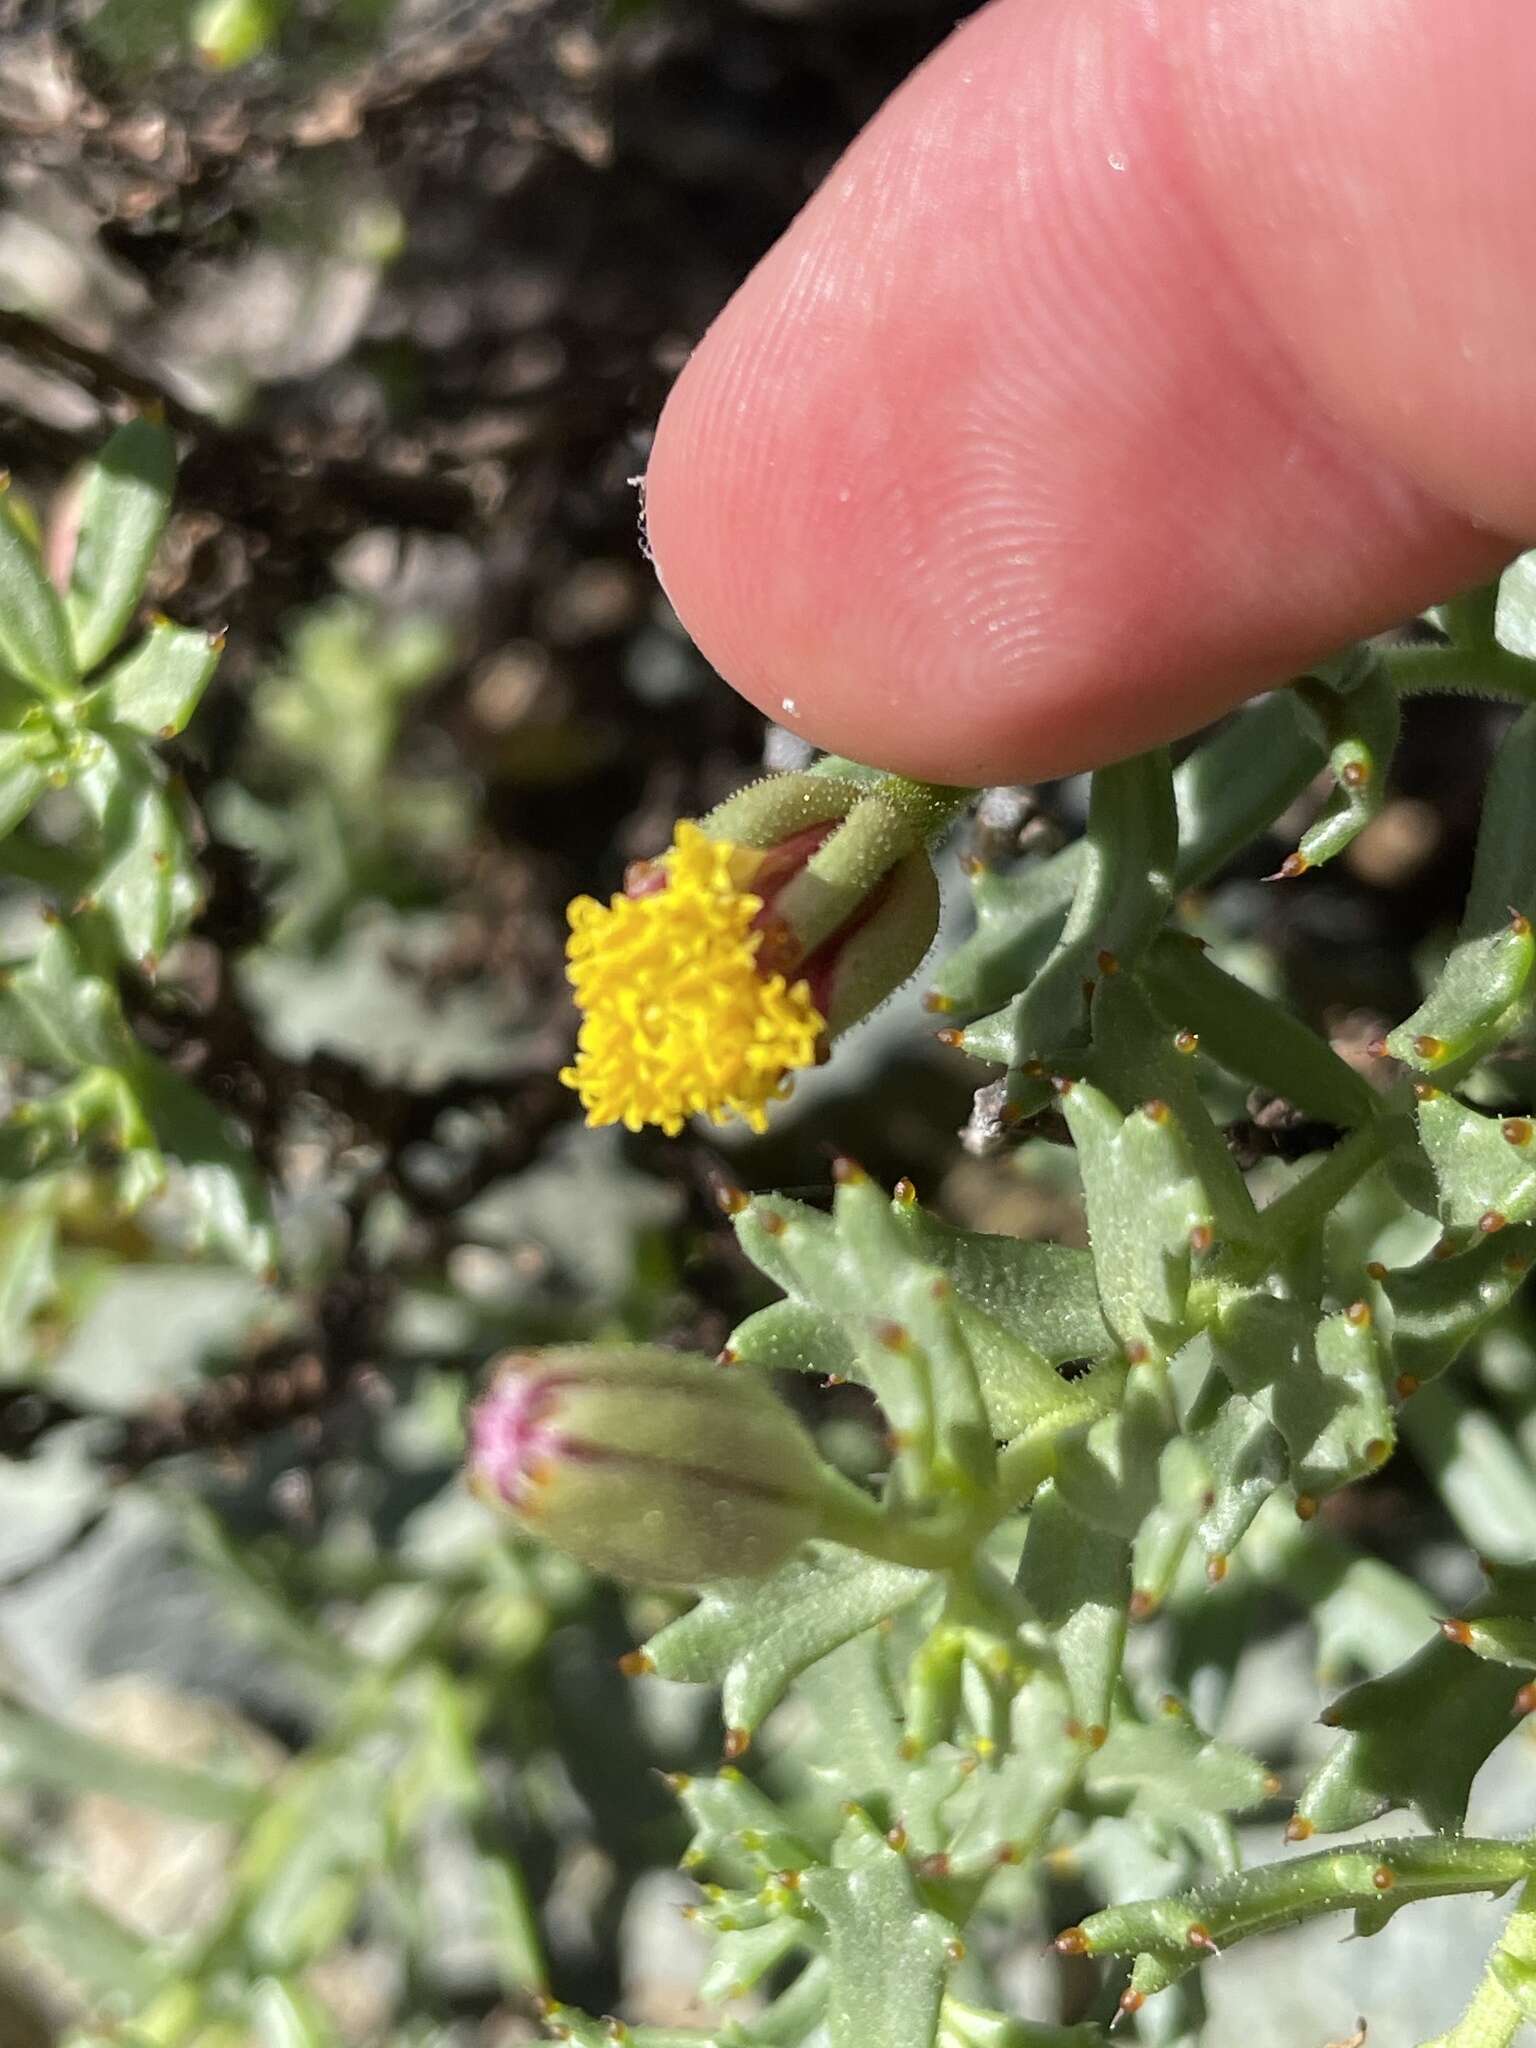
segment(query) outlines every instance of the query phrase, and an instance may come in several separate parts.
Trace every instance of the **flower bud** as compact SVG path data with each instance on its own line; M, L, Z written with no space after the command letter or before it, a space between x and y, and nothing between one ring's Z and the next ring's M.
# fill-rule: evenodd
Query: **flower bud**
M597 1572L655 1584L698 1585L712 1579L765 1574L820 1527L827 1498L838 1483L798 1423L762 1380L694 1355L652 1347L569 1346L507 1355L470 1415L469 1479L473 1490Z
M775 777L741 791L700 824L681 822L669 852L630 871L624 892L605 905L580 897L570 906L569 974L583 1018L575 1061L560 1078L579 1093L589 1124L658 1125L671 1136L696 1112L721 1123L734 1113L761 1131L769 1104L788 1095L794 1071L825 1059L829 1041L868 1013L918 967L936 932L940 898L924 838L955 806L952 794L901 784L908 801L851 780L800 773Z

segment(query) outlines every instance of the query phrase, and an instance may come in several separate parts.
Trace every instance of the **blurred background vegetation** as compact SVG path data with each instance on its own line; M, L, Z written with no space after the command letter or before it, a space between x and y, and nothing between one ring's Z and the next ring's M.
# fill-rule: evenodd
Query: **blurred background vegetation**
M164 747L203 891L181 937L121 977L126 1024L238 1134L199 1167L178 1144L152 1199L125 1185L121 1144L85 1133L46 1174L16 1169L0 1198L0 2045L109 2038L167 2043L511 2042L536 2036L535 1992L660 2025L703 2024L678 1814L656 1774L711 1758L719 1736L707 1696L619 1675L616 1658L667 1611L509 1539L458 1486L462 1404L487 1358L510 1344L616 1333L712 1350L763 1295L712 1200L715 1177L821 1197L831 1151L849 1151L969 1226L1081 1242L1081 1220L1052 1146L957 1142L975 1081L908 994L843 1047L763 1140L582 1133L554 1076L574 1032L562 976L563 910L760 768L802 758L708 675L661 598L639 545L635 483L661 396L705 323L890 87L956 18L931 0L344 0L11 0L0 8L0 413L14 487L45 516L116 420L157 401L182 444L177 508L152 572L152 604L228 639L220 671L188 731ZM1459 908L1496 712L1444 701L1411 706L1392 802L1348 856L1302 893L1262 885L1280 839L1219 888L1208 912L1303 1013L1358 1049L1406 1010ZM1529 1338L1511 1320L1461 1395L1480 1419L1462 1497L1495 1473L1536 1554ZM1336 1503L1339 1576L1388 1550L1434 1581L1452 1524L1406 1458ZM0 949L35 955L39 910L66 889L75 797L60 790L0 850ZM1241 1619L1261 1651L1239 1734L1283 1771L1317 1681L1290 1622L1260 1605ZM958 849L1015 859L1081 825L1081 787L992 793ZM880 1453L858 1390L798 1391L832 1456L857 1471ZM1071 1964L1038 1956L1050 1901L997 1966L1072 2011ZM1313 2039L1283 1943L1250 2041ZM6 1031L5 1110L36 1105L46 1061ZM1257 1158L1288 1143L1261 1105L1233 1104L1233 1136ZM814 1731L786 1727L770 1766L790 1778L814 1764ZM1443 1985L1451 2011L1484 1946L1475 1936Z

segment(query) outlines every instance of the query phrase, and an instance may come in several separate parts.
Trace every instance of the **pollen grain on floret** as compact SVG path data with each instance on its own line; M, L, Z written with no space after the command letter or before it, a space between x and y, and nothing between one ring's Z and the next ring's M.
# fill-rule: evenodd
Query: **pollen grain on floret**
M738 1114L756 1131L765 1128L767 1105L786 1094L788 1074L816 1062L825 1025L804 979L790 984L783 973L764 971L763 899L748 886L762 856L681 822L664 863L665 885L636 895L615 895L607 905L583 896L569 906L568 974L582 1017L575 1062L559 1075L580 1097L590 1127L621 1123L632 1131L650 1123L675 1136L689 1115L704 1112L718 1123Z

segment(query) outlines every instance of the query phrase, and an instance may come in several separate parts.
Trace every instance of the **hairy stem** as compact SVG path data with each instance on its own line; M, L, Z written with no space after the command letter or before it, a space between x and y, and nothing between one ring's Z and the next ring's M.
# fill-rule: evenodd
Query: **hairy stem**
M1536 1973L1536 1879L1528 1881L1465 2014L1450 2031L1423 2044L1423 2048L1510 2048L1533 2011L1529 1989L1523 2003L1507 1986L1524 1980L1528 1986Z
M1522 703L1536 702L1536 665L1495 645L1485 647L1416 645L1384 650L1381 658L1396 689L1403 695L1430 693L1464 694Z

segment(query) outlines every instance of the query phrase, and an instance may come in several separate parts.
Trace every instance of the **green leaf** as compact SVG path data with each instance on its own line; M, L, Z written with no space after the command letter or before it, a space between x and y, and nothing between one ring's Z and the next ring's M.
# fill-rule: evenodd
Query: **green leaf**
M1527 1613L1514 1615L1492 1615L1485 1618L1475 1618L1456 1625L1466 1632L1458 1638L1461 1646L1486 1661L1521 1670L1536 1670L1536 1615Z
M65 1879L60 1871L39 1869L13 1848L0 1848L0 1915L62 1968L67 1977L102 2000L127 2000L137 2007L147 2002L163 1981L163 1967L147 1944L92 1901L83 1888Z
M192 1769L141 1752L122 1749L13 1702L0 1699L0 1772L21 1785L44 1783L74 1795L99 1793L185 1819L237 1825L249 1820L260 1796L258 1787L203 1769Z
M1536 1227L1527 1225L1480 1237L1466 1250L1447 1259L1431 1256L1415 1266L1393 1270L1382 1285L1392 1310L1394 1362L1399 1374L1416 1383L1430 1382L1444 1372L1482 1328L1510 1304L1536 1257Z
M970 891L976 929L943 961L934 979L934 992L944 1008L973 1015L1007 1004L1040 970L1056 946L1089 857L1088 841L1079 839L1048 858L1028 862L1012 874L983 866L970 875Z
M859 1170L845 1166L834 1200L833 1223L851 1270L851 1299L880 1307L880 1326L862 1346L864 1375L874 1387L894 1427L921 1448L922 1470L985 1493L994 1478L993 1434L967 1332L974 1319L965 1309L950 1275L920 1252L920 1234L909 1227L915 1205L890 1200ZM914 1351L921 1354L921 1369L915 1370Z
M32 959L0 986L0 1054L80 1078L75 1094L41 1098L3 1127L12 1149L29 1147L28 1172L69 1153L93 1123L130 1155L123 1170L131 1176L123 1195L129 1206L157 1190L165 1172L161 1152L178 1162L183 1200L194 1237L259 1273L272 1265L275 1247L267 1187L248 1145L233 1125L193 1086L142 1048L126 1023L116 988L87 967L73 932L59 923L49 928Z
M910 1852L920 1855L941 1849L948 1838L942 1810L963 1779L961 1753L943 1744L916 1761L903 1751L903 1744L915 1731L897 1694L894 1669L902 1660L898 1642L922 1647L931 1641L937 1605L929 1604L904 1611L889 1631L883 1627L853 1637L807 1671L796 1687L796 1701L812 1719L807 1749L816 1756L816 1777L827 1793L877 1813L887 1822L898 1819L908 1832Z
M1487 787L1479 829L1473 875L1462 925L1463 939L1490 935L1508 923L1511 909L1536 923L1536 763L1536 709L1524 710L1503 739Z
M28 813L47 787L56 756L41 734L30 732L0 732L0 839L8 836Z
M1288 1462L1284 1440L1263 1407L1243 1394L1230 1390L1223 1374L1213 1372L1186 1419L1183 1442L1198 1459L1202 1476L1197 1536L1207 1558L1229 1558L1256 1515L1287 1476Z
M1108 2037L1095 2025L1088 2022L1067 2026L1028 2021L958 2006L955 2000L945 2000L945 2025L941 2038L945 2048L1108 2048Z
M1167 752L1156 750L1098 771L1094 776L1086 838L1087 858L1059 943L1039 973L1008 1007L964 1030L960 1043L972 1056L1022 1069L1033 1059L1050 1065L1086 1038L1087 1006L1086 990L1104 970L1100 955L1109 955L1121 968L1133 967L1158 930L1173 900L1179 829Z
M1230 1383L1267 1413L1285 1441L1297 1494L1320 1497L1383 1464L1395 1440L1395 1416L1385 1386L1386 1358L1373 1315L1366 1303L1318 1322L1306 1304L1284 1300L1260 1290L1229 1299L1211 1326L1213 1358Z
M709 1961L699 1982L698 1996L706 2005L745 1996L769 1973L804 1944L805 1934L802 1925L786 1914L753 1927L715 1933Z
M267 1184L245 1135L201 1092L166 1065L144 1057L134 1074L141 1102L163 1150L177 1165L179 1185L197 1247L222 1253L254 1273L266 1274L273 1266L278 1252Z
M57 1285L58 1217L50 1208L28 1206L13 1199L0 1208L0 1376L21 1375L33 1361L32 1323L39 1310L53 1297Z
M1323 1318L1311 1331L1311 1362L1285 1375L1275 1390L1272 1414L1291 1452L1293 1483L1300 1494L1322 1495L1384 1464L1396 1440L1395 1414L1386 1387L1387 1357L1369 1306L1361 1302L1348 1311Z
M989 1343L992 1333L980 1320L1007 1333L1027 1331L1029 1347L1055 1366L1105 1355L1113 1344L1099 1307L1090 1253L1071 1247L1022 1241L1005 1235L956 1229L915 1204L897 1204L896 1220L918 1256L935 1264L950 1276L965 1306L976 1311L976 1319L965 1319L970 1341L981 1357L984 1381L992 1357L1000 1384L1008 1377L1009 1361Z
M1494 1048L1513 1026L1526 994L1536 956L1536 941L1529 921L1521 914L1494 931L1466 939L1453 948L1423 1003L1386 1037L1387 1052L1421 1072L1438 1074L1461 1069Z
M922 1595L934 1582L930 1573L884 1563L833 1546L817 1545L767 1578L711 1585L694 1609L650 1639L646 1655L663 1678L721 1685L723 1717L729 1727L752 1732L796 1676L830 1652Z
M1149 1819L1190 1834L1197 1851L1213 1849L1230 1861L1227 1830L1211 1831L1203 1822L1253 1810L1269 1796L1271 1785L1266 1767L1242 1750L1207 1737L1180 1703L1169 1698L1153 1721L1118 1717L1111 1723L1108 1740L1088 1758L1084 1787L1086 1798L1099 1810Z
M1172 776L1179 840L1175 887L1190 888L1207 881L1307 786L1323 762L1323 749L1302 729L1292 698L1282 691L1244 710L1182 763ZM972 874L970 886L976 929L940 966L933 987L949 1008L969 1016L996 1010L1025 988L1056 948L1069 908L1091 862L1090 842L1084 837L1047 859L1028 861L1012 873L984 867Z
M1293 692L1280 690L1241 711L1212 739L1193 751L1174 773L1180 843L1175 885L1181 890L1197 887L1211 879L1304 791L1324 763L1324 748L1304 725Z
M71 1073L90 1066L129 1067L138 1056L138 1046L123 1017L116 989L86 967L73 934L62 923L49 927L31 960L0 983L0 1052L23 1061Z
M164 1164L134 1090L124 1075L108 1068L90 1068L53 1093L19 1104L0 1128L0 1175L17 1183L88 1156L95 1165L103 1148L115 1156L114 1197L118 1209L129 1212L160 1191L165 1177Z
M136 737L104 737L75 785L101 828L103 860L90 885L90 899L109 917L125 955L153 974L170 942L179 935L197 908L202 890L162 766Z
M1123 1656L1131 1582L1131 1554L1128 1540L1087 1522L1066 1501L1051 1482L1042 1487L1030 1512L1018 1582L1020 1591L1042 1624L1052 1631L1077 1718L1087 1727L1106 1726Z
M1536 1881L1528 1881L1489 1960L1486 1980L1513 2008L1518 2020L1536 2024ZM1477 1998L1464 2020L1460 2048L1476 2048L1479 2034L1477 2007L1481 2000ZM1446 2037L1446 2048L1456 2048L1456 2036Z
M1260 1229L1255 1207L1225 1137L1208 1112L1197 1081L1197 1048L1182 1050L1174 1032L1156 1016L1137 977L1119 973L1102 976L1092 1002L1093 1050L1089 1068L1093 1080L1127 1112L1150 1099L1166 1103L1174 1112L1194 1173L1207 1197L1217 1238L1226 1243L1257 1239Z
M5 488L8 479L0 478L0 665L45 698L67 695L78 681L63 607L43 568L36 547L26 525Z
M1194 1173L1183 1134L1168 1104L1154 1100L1123 1117L1110 1099L1086 1082L1072 1082L1059 1097L1075 1145L1084 1189L1096 1281L1106 1321L1122 1344L1140 1343L1165 1356L1184 1340L1193 1242L1213 1239L1213 1205Z
M163 422L140 417L115 431L85 473L80 500L79 529L65 605L79 671L89 673L116 645L137 606L172 503L175 479L175 447L172 435Z
M789 1823L771 1799L734 1767L726 1767L717 1774L701 1777L681 1777L671 1781L693 1829L688 1868L726 1857L732 1862L745 1865L758 1882L783 1869L804 1869L819 1853Z
M848 1234L848 1210L840 1193L840 1213L830 1217L780 1196L755 1197L736 1217L736 1229L746 1255L791 1299L746 1321L732 1337L731 1346L743 1359L763 1365L853 1376L899 1399L888 1359L882 1356L876 1327L893 1319L891 1289L897 1284L930 1289L935 1268L955 1285L955 1324L980 1380L992 1430L1000 1439L1017 1435L1043 1419L1096 1414L1100 1403L1086 1381L1071 1386L1058 1376L1056 1366L1102 1356L1113 1347L1098 1307L1090 1256L1077 1250L952 1229L907 1200L880 1201L888 1211L889 1235L855 1244ZM859 1201L863 1213L876 1198L871 1188Z
M1058 1494L1085 1522L1126 1539L1133 1538L1158 1499L1161 1454L1178 1430L1167 1373L1160 1363L1149 1361L1130 1370L1120 1406L1088 1427L1075 1432L1059 1446L1054 1480Z
M728 1348L739 1361L765 1371L783 1371L851 1378L859 1373L853 1345L844 1317L794 1301L779 1301L749 1317L733 1331Z
M1001 1853L1022 1864L1039 1853L1058 1815L1075 1794L1093 1750L1080 1733L1069 1732L1070 1704L1059 1686L1043 1675L1033 1678L1016 1696L1010 1716L1008 1749L1001 1757L973 1771L945 1806L945 1820L950 1830L947 1848L952 1873L959 1877L980 1876L996 1868Z
M1335 1701L1324 1719L1344 1733L1308 1782L1296 1809L1300 1818L1322 1832L1336 1832L1366 1823L1394 1807L1412 1808L1431 1828L1453 1832L1462 1826L1473 1779L1489 1755L1513 1729L1514 1682L1503 1667L1480 1660L1438 1634L1408 1660L1385 1675L1354 1687Z
M954 1933L950 1923L922 1906L906 1861L864 1815L853 1816L834 1848L834 1864L808 1873L803 1886L805 1897L827 1926L831 1989L825 2021L830 2048L934 2048L947 1966L946 1943Z
M255 1986L249 2001L257 2048L334 2048L343 2038L327 2009L312 1993L297 1983L266 1977Z
M1158 1495L1136 1531L1132 1543L1133 1610L1146 1616L1162 1605L1176 1581L1200 1517L1204 1475L1194 1448L1180 1435L1167 1444L1158 1463Z
M284 1975L304 1970L330 1950L353 1925L366 1878L378 1870L387 1854L388 1816L376 1776L362 1755L351 1751L332 1758L321 1751L318 1759L301 1761L279 1798L268 1800L243 1842L235 1877L249 1900L243 1929L246 1952L257 1969Z
M1417 1113L1420 1140L1435 1172L1442 1217L1452 1229L1483 1229L1488 1232L1527 1221L1536 1213L1536 1126L1527 1118L1501 1118L1482 1115L1440 1090L1420 1096Z
M221 635L208 636L157 617L136 647L114 664L86 699L85 714L95 726L121 725L147 738L168 739L184 730L218 664L224 643Z
M1093 1895L1108 1905L1167 1896L1184 1890L1194 1881L1201 1859L1184 1838L1146 1817L1131 1820L1099 1815L1074 1849ZM1201 1978L1193 1972L1172 1985L1162 1996L1138 2010L1135 2038L1147 2048L1207 2048L1206 2009ZM1106 2048L1119 2037L1115 2021L1101 2040ZM1230 1831L1230 1824L1211 1820L1209 1826Z
M1170 1027L1194 1032L1201 1052L1229 1073L1259 1085L1313 1117L1348 1129L1371 1121L1378 1101L1369 1084L1296 1016L1218 967L1198 940L1171 931L1160 936L1146 956L1139 973L1155 1005Z
M1355 649L1337 683L1312 677L1302 679L1293 688L1303 714L1328 752L1328 764L1336 791L1320 816L1303 835L1297 850L1306 868L1320 866L1340 854L1381 811L1385 798L1387 774L1398 739L1401 715L1397 691L1384 664L1370 648Z

